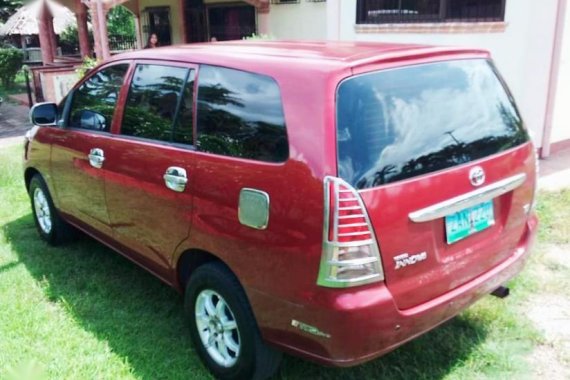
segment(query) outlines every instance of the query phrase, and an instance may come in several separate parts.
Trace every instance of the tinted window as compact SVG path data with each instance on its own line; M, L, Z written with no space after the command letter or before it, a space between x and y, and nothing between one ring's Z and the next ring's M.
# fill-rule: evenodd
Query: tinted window
M224 68L209 66L201 66L199 77L198 104L198 148L203 151L237 157L273 162L281 162L286 160L288 156L288 146L279 88L276 82L270 77Z
M337 129L339 175L360 190L432 172L479 159L516 146L528 140L528 136L512 100L495 73L490 63L485 60L461 60L415 66L366 74L346 80L339 87L337 99Z
M70 111L69 126L75 128L81 128L102 131L109 131L111 124L113 115L121 87L123 83L124 77L128 69L128 64L119 64L103 69L93 75L82 84L73 94L72 103Z
M121 133L126 135L171 142L173 138L173 122L180 105L184 104L184 116L188 117L187 106L191 107L191 99L180 102L189 71L187 68L143 64L137 66L132 80L124 111ZM188 132L186 128L189 124L191 131L191 110L189 120L182 120L180 130ZM190 133L190 144L192 138Z

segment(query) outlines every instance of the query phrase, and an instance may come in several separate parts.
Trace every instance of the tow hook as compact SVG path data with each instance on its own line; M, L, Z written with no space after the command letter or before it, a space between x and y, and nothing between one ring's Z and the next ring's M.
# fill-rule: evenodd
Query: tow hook
M510 293L510 289L509 288L504 286L500 286L500 287L493 291L491 294L492 295L499 298L503 299L507 297Z

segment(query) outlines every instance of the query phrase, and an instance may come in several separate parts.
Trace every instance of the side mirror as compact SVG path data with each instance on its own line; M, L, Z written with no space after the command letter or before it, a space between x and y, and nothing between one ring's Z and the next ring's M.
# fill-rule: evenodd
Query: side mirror
M31 123L35 125L42 126L55 125L58 112L56 103L39 103L34 105L30 111L30 119Z

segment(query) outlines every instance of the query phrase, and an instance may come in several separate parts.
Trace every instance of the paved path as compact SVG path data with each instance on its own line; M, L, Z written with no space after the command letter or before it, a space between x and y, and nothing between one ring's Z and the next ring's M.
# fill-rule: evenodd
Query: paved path
M549 158L540 161L540 169L539 188L548 191L557 191L566 188L570 189L570 148L557 152Z
M18 105L4 101L4 102L0 107L0 147L8 145L18 141L22 141L22 137L31 126L28 115L29 109L25 106Z

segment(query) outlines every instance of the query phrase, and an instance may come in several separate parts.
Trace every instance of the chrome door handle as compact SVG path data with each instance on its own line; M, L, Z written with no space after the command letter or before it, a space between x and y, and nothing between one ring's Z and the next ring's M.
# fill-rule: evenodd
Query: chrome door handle
M186 170L182 168L173 166L168 168L165 173L163 177L167 188L177 192L183 192L188 181Z
M92 149L91 149L89 154L88 156L90 165L93 167L97 168L101 168L105 159L103 150L98 148L94 148Z

